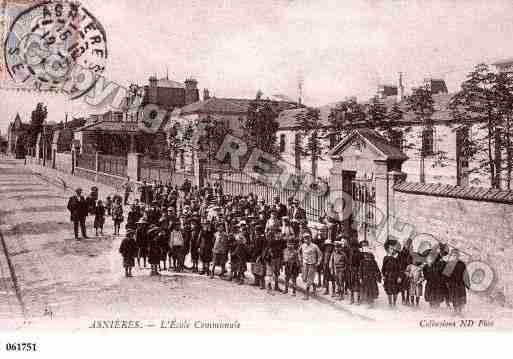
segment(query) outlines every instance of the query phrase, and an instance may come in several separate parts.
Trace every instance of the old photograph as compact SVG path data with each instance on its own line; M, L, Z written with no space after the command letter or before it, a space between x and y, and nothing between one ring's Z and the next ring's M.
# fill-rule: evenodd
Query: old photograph
M0 64L0 332L61 331L84 333L169 333L174 330L189 335L310 332L337 335L342 330L385 332L390 329L406 332L486 332L513 330L513 1L171 0L82 0L0 0L0 29L2 48ZM40 342L1 341L0 352L37 352Z

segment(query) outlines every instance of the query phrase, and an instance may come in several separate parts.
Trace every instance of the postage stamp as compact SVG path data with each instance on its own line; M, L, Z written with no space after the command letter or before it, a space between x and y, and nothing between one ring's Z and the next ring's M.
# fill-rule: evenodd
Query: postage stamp
M39 2L27 7L6 7L7 20L4 37L4 78L13 82L15 86L20 86L28 89L48 91L61 91L65 83L71 80L71 74L75 68L84 68L97 75L104 71L108 55L106 34L104 28L94 15L77 2L56 0Z

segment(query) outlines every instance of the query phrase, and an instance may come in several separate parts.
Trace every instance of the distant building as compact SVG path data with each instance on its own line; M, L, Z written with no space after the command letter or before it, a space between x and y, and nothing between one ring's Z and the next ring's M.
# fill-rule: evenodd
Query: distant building
M397 134L394 145L403 150L408 157L402 167L402 171L406 173L409 181L467 186L471 184L478 185L486 185L487 177L476 173L470 173L469 169L472 164L465 158L462 143L465 143L464 136L476 136L477 126L469 133L453 130L454 124L448 105L452 95L447 92L447 87L444 81L439 79L430 79L425 82L435 91L433 95L435 111L433 117L434 125L430 128L425 128L416 122L411 113L406 113L402 121L392 126ZM311 162L309 157L304 157L296 149L296 143L304 143L296 118L306 115L306 109L290 109L282 112L278 118L280 128L277 134L277 138L280 144L280 152L283 159L291 165L290 170L300 169L307 172L311 172ZM318 171L318 176L327 177L333 165L331 161L326 155L317 165ZM321 119L329 127L328 116L335 105L319 107ZM341 140L340 136L326 137L323 142L326 149L333 148ZM442 150L447 156L446 166L438 166L434 153ZM382 100L386 108L391 108L398 101L392 94ZM404 149L402 144L415 142L417 149ZM418 152L418 148L424 148L426 152L423 160L424 166L421 165L421 158ZM363 122L359 124L354 124L354 128L364 128L368 125ZM406 112L406 101L399 101L399 106ZM405 133L403 129L411 126L411 132Z
M508 58L510 59L506 59L498 61L492 64L497 70L498 72L505 73L513 73L513 58Z
M170 112L177 108L181 108L185 106L199 101L200 99L197 80L191 78L187 79L182 83L171 80L168 77L159 79L155 76L151 76L148 81L148 84L142 87L142 94L140 94L142 98L140 104L134 105L135 96L132 96L127 99L127 104L128 110L125 111L125 121L134 122L141 121L143 108L148 104L157 105L160 109L165 110ZM204 97L210 97L208 90L204 90Z
M204 120L208 117L215 122L222 122L226 128L230 130L235 136L242 137L241 120L246 118L250 104L255 99L225 98L207 97L207 99L193 103L172 112L170 120L167 126L168 130L176 124L182 127L199 121L200 122ZM289 101L277 101L265 98L260 101L267 102L273 106L277 114L283 111L300 107L297 102ZM192 164L192 158L190 153L183 153L183 161L178 160L178 165L184 167L190 167Z
M28 138L30 128L30 124L26 123L22 123L19 113L17 113L14 120L8 125L7 135L8 147L8 152L12 154L16 158L23 158L26 154L28 150L26 145Z
M448 94L448 90L445 81L442 79L427 78L425 79L424 80L424 85L426 88L430 90L433 95L444 94Z

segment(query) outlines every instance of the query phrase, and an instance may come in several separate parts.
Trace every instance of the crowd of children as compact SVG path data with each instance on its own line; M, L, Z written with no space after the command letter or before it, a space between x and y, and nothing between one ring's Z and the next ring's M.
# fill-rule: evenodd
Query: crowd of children
M445 302L459 313L465 304L468 280L464 264L455 250L450 253L443 248L433 259L430 253L413 253L411 240L402 245L393 239L387 240L384 246L386 253L380 269L367 241L358 242L355 236L345 235L341 223L332 209L322 217L326 231L313 231L309 228L305 211L297 200L291 198L285 206L277 196L270 205L250 193L246 196L225 195L220 184L198 188L186 182L180 188L156 183L152 185L142 184L140 199L133 202L127 215L126 236L120 248L127 277L131 275L131 271L136 262L139 267L151 266L151 275L159 275L161 271L171 270L179 272L187 269L213 278L217 267L219 276L243 285L248 271L252 274L253 284L272 293L296 293L299 274L305 287L305 299L317 294L317 288L324 288L324 294L343 300L347 296L351 304L367 303L371 307L379 294L378 284L382 282L390 308L396 307L399 295L403 305L419 307L422 295L433 308ZM121 198L116 198L110 210L115 223L123 222ZM185 259L190 255L191 267L185 268ZM448 274L445 270L448 264L456 268ZM284 288L279 287L284 276ZM119 234L119 223L114 233Z

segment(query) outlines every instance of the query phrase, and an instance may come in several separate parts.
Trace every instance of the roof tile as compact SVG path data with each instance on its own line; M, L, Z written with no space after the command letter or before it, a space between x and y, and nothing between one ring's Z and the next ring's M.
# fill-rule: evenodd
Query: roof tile
M471 200L495 202L509 204L513 204L513 190L502 190L477 187L466 187L428 183L428 184L409 182L401 182L394 186L394 190L401 192L435 196L457 198Z

